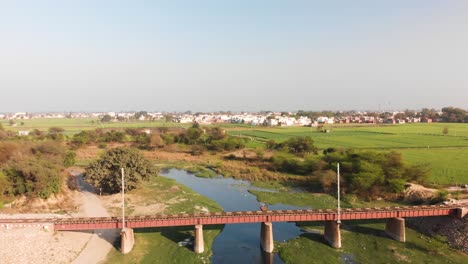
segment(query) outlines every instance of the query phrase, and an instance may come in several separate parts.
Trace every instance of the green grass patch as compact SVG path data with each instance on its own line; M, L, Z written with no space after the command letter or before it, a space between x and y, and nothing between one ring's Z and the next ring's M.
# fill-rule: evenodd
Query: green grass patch
M335 209L337 206L337 200L334 196L327 194L303 192L287 191L289 192L268 192L253 190L248 191L256 196L258 201L270 204L285 204L297 206L306 206L315 209ZM345 195L342 197L341 206L344 208L361 208L378 207L399 206L403 205L401 203L382 200L370 201L365 201L354 195Z
M468 184L468 148L454 148L452 149L405 149L400 151L403 155L404 160L413 163L428 163L431 167L432 171L429 180L431 183L442 184Z
M329 195L325 194L317 194L302 192L267 192L252 190L248 191L256 196L258 201L270 204L285 204L297 206L306 206L310 207L314 209L321 209L332 208L336 207L337 202L335 198Z
M222 226L204 226L205 253L201 254L195 254L190 246L186 247L180 247L177 243L183 240L194 236L194 227L174 227L139 229L135 229L135 245L132 251L125 255L121 254L117 249L112 250L107 257L106 263L208 263L210 255L212 254L211 248L214 238L221 232ZM211 212L222 211L221 207L213 201L192 191L191 189L183 185L179 184L174 180L161 177L154 177L151 181L146 183L140 188L129 192L129 194L136 194L145 198L145 201L149 203L165 203L167 207L164 213L168 214L181 213L190 213L199 212L196 206L206 208Z
M280 255L286 263L343 263L343 257L351 258L358 263L466 263L466 255L449 247L444 239L440 237L429 237L421 234L411 229L406 228L406 236L407 242L403 243L395 241L387 237L384 232L385 223L348 223L344 222L341 230L342 238L342 248L338 250L328 246L323 238L323 227L314 224L308 228L320 233L306 233L297 238L284 243L278 243L278 250Z
M60 127L64 129L66 135L72 135L84 130L93 130L99 128L141 128L164 127L188 127L192 124L183 124L170 122L166 122L162 120L154 121L130 121L118 122L100 123L97 118L37 118L39 119L19 120L15 120L18 126L14 127L9 125L7 120L0 121L5 129L15 131L37 129L41 131L47 131L51 127Z

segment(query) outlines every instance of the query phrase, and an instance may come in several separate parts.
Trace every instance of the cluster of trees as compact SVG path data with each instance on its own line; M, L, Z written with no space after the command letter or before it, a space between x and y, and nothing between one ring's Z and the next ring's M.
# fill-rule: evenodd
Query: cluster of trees
M340 162L342 178L342 189L349 193L355 193L363 197L367 197L371 198L381 194L396 193L401 193L404 189L406 182L417 182L421 183L426 181L429 175L430 167L424 164L411 165L407 165L403 162L401 154L393 151L389 152L362 151L346 150L336 150L331 148L324 151L323 155L308 154L302 158L292 154L283 152L276 153L271 159L270 169L283 172L301 175L310 176L311 182L320 183L324 191L336 190L336 165Z
M446 108L442 108L442 119L444 122L461 123L467 123L468 121L468 113L464 110L459 108L449 107L444 107Z
M16 142L14 141L0 142L0 195L10 196L23 195L33 197L48 198L50 195L59 193L62 183L62 177L61 173L66 166L74 165L75 153L67 150L63 143L50 140L39 142Z
M90 183L97 188L101 188L103 192L108 194L117 193L121 190L122 183L121 180L121 168L123 168L125 173L125 190L131 190L136 188L141 182L146 181L152 177L157 175L158 171L137 149L120 147L111 149L106 152L97 160L89 164L85 173L85 179Z
M19 137L16 135L18 134L13 131L5 131L2 125L0 123L0 140L2 140L16 138L31 140L36 141L50 140L59 141L64 141L65 137L64 133L64 129L59 127L51 127L46 131L41 131L37 129L33 129L29 134L29 137Z
M245 143L244 139L231 137L227 137L227 136L222 128L216 127L201 129L197 123L194 123L192 127L174 137L174 142L190 145L192 145L192 154L201 154L204 150L221 151L225 150L228 151L244 148L245 147Z
M153 129L148 134L141 129L129 128L122 130L114 130L106 131L102 129L83 131L74 135L71 140L72 147L77 148L87 145L96 144L103 144L111 142L131 142L136 148L151 150L175 143L181 144L190 145L194 154L199 154L207 150L218 151L240 149L245 147L245 140L239 138L227 137L224 130L219 127L214 127L203 129L195 122L193 126L185 130L164 128Z
M317 154L318 149L316 147L311 137L309 135L304 137L296 137L290 138L285 141L280 143L276 143L275 141L271 140L267 142L267 148L269 149L280 150L301 156L311 153Z

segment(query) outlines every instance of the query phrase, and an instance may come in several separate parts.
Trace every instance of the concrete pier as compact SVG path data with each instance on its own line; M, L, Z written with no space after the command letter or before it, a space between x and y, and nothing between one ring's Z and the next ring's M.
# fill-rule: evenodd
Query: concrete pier
M134 232L132 228L124 228L126 229L121 232L121 250L122 254L126 254L130 252L132 249L135 243L134 238Z
M460 208L457 208L457 218L464 218L468 213L468 208L464 207Z
M261 225L261 236L260 238L262 247L265 252L272 253L274 249L273 231L273 227L271 222L262 222Z
M337 221L325 221L324 233L324 237L327 242L328 242L330 246L337 249L341 248L341 238L340 227L340 223L337 223Z
M196 225L195 228L195 235L194 248L194 252L197 253L203 253L204 251L204 246L203 229L203 225Z
M405 232L405 222L404 218L391 218L387 220L385 232L387 233L387 235L391 237L391 238L400 242L404 242L406 241Z

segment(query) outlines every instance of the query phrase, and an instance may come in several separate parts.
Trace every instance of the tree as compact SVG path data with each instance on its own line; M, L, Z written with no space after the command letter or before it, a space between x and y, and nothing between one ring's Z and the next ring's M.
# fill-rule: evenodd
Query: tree
M107 114L103 116L100 121L103 123L112 121L112 117L109 115Z
M50 127L49 130L48 135L51 139L59 141L63 140L64 136L63 135L64 129L59 127Z
M225 132L222 128L218 127L213 127L208 129L207 128L207 133L210 141L211 140L220 140L225 138L226 136Z
M163 117L165 118L165 122L172 122L174 117L172 116L174 115L168 114L167 114Z
M305 136L307 137L297 137L291 138L282 143L281 144L282 147L287 148L289 152L301 155L303 155L310 152L317 153L317 148L314 146L312 138L309 136Z
M192 128L188 128L185 134L185 136L187 140L186 144L195 144L201 136L203 134L203 130L197 127L190 127Z
M465 110L459 108L449 107L444 107L446 108L442 108L442 118L444 122L464 122L466 115L467 115Z
M117 142L121 143L124 141L125 137L125 133L118 131L113 130L106 133L105 133L104 137L104 141L107 142Z
M146 119L148 115L147 111L140 111L136 113L135 112L134 118L138 120L143 117L145 119Z
M125 172L125 190L131 190L136 188L140 182L147 180L151 177L157 175L158 171L138 150L129 148L120 147L118 148L110 149L99 159L93 162L86 168L85 175L85 179L91 184L97 188L102 188L103 192L111 194L120 192L121 187L121 168L124 168Z

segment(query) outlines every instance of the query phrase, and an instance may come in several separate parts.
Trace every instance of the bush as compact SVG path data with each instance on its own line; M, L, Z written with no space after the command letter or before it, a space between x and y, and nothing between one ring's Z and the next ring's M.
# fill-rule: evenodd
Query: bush
M6 162L13 157L14 153L18 150L19 147L18 144L11 142L0 142L0 164Z
M206 150L204 146L200 145L192 145L191 148L191 154L195 156L197 156L202 155L205 151Z
M64 158L63 164L65 167L69 167L74 165L76 161L75 159L76 157L76 153L73 151L67 151Z
M47 159L39 157L34 157L29 159L16 161L13 165L6 170L6 174L9 179L11 187L8 193L14 195L18 195L22 194L29 195L34 195L44 199L48 198L52 194L56 194L59 192L61 184L61 177L60 175L61 167Z

